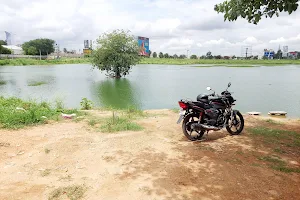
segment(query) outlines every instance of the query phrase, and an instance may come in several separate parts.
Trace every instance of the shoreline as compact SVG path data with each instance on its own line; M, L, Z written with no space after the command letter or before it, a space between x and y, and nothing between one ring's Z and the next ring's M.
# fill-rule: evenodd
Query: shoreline
M143 58L138 64L161 65L177 65L181 66L186 65L207 65L205 66L194 66L197 67L216 67L220 66L233 67L261 67L256 65L271 66L276 67L274 66L295 65L300 65L300 60L243 60L207 59L182 59L150 58ZM58 60L40 60L24 58L20 58L16 59L0 59L0 66L19 66L50 65L73 64L90 64L90 58L62 58Z

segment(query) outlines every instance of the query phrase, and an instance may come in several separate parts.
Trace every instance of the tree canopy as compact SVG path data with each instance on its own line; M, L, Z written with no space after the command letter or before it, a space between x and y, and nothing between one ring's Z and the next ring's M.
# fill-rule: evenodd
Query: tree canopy
M107 33L102 34L97 41L99 48L94 51L92 55L92 62L93 66L98 68L99 70L107 72L109 76L119 78L122 76L126 76L131 68L131 66L136 65L140 60L138 44L134 36L130 35L129 31L119 30L114 30L113 32Z
M157 58L157 53L155 51L153 54L153 58Z
M197 55L192 55L191 54L190 59L197 59Z
M159 58L164 58L164 55L161 51L159 54Z
M278 17L280 12L287 12L290 14L297 10L299 0L228 0L214 6L216 7L213 9L219 13L224 13L224 20L233 21L237 20L239 17L247 19L249 23L253 23L256 24L260 21L263 16L271 18L275 15Z
M3 40L0 40L0 45L7 45L7 42Z
M0 54L11 54L12 53L11 50L4 47L0 44Z
M27 42L25 42L22 46L22 47L26 55L38 55L40 50L42 55L46 55L54 52L54 47L55 41L51 39L43 38L39 39L31 40ZM36 51L33 50L35 47ZM31 54L34 52L35 52L35 54Z

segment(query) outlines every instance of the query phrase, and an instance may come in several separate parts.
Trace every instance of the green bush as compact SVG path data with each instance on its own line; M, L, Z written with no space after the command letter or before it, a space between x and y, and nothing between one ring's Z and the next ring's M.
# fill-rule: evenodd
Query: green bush
M82 101L80 102L81 106L81 109L84 110L88 110L92 109L93 104L92 101L91 101L86 98L82 98Z

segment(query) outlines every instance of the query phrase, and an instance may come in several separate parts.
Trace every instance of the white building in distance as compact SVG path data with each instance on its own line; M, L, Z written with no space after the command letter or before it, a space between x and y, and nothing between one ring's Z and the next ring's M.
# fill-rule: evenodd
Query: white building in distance
M11 50L12 52L12 54L17 55L23 55L24 53L22 48L14 45L2 45L3 47Z

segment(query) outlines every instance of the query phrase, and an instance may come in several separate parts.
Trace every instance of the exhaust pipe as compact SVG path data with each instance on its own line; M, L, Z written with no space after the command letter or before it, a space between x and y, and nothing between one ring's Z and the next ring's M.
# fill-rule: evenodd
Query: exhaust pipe
M207 131L211 130L216 131L220 130L220 128L214 126L199 124L193 124L191 125L191 129L193 129L199 131L205 130Z

